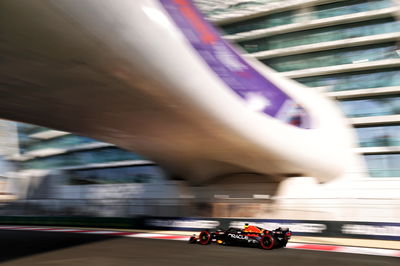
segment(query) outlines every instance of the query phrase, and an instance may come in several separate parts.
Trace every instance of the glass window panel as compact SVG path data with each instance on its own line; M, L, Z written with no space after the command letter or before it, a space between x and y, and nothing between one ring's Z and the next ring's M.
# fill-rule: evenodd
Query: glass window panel
M400 113L400 95L389 97L377 97L369 99L347 100L340 101L340 104L345 114L350 117L376 116L383 115L394 115Z
M55 138L46 140L33 140L32 143L26 146L26 150L29 151L44 149L49 148L59 148L63 149L90 143L93 143L97 141L89 138L76 135L67 135L59 137Z
M71 179L70 184L74 185L79 184L79 185L86 184L105 184L128 183L154 183L164 179L162 171L156 166L130 166L126 167L106 168L71 171L70 175Z
M221 27L224 32L228 34L232 34L254 30L259 29L282 25L289 24L293 22L293 11L286 11L288 12L283 12L269 15L252 19L247 20L234 23L227 25Z
M382 19L365 22L361 22L342 25L338 25L327 27L284 34L272 36L256 39L239 42L238 44L245 48L251 45L258 45L258 51L283 48L301 45L317 43L338 40L373 35L400 31L400 21L396 21L392 18L388 18L386 19Z
M400 125L393 126L384 126L366 127L358 128L356 129L359 139L359 143L361 147L369 147L373 146L377 147L382 146L400 146Z
M307 86L314 87L321 87L326 86L329 90L333 91L352 90L357 89L374 88L381 87L400 86L400 69L383 69L381 70L377 70L364 72L348 73L330 75L295 79L299 82Z
M95 163L100 163L120 161L133 160L143 159L143 157L130 152L112 147L114 148L109 148L95 149L87 151L72 152L70 153L59 155L34 159L23 163L25 169L34 168L51 168L83 165Z
M24 133L28 135L40 132L50 130L47 128L31 124L19 123L18 122L17 128L18 126L18 130L23 132Z
M227 34L234 34L253 30L266 28L295 23L301 21L305 21L301 18L311 19L309 18L319 19L356 13L379 9L389 7L393 5L390 0L374 0L368 1L355 0L351 1L346 1L321 5L314 7L314 11L305 14L289 11L263 16L221 26L222 30ZM235 9L239 8L244 8L244 6L239 4L239 5L231 7ZM214 9L217 13L223 11L220 9ZM228 12L227 8L224 12Z
M367 160L366 161L370 175L373 177L400 177L400 154L384 154L382 155L366 155L363 157Z
M350 14L359 12L363 12L373 10L389 7L394 4L389 0L378 0L366 1L356 0L354 1L346 1L335 3L333 3L317 6L315 12L315 16L318 18L323 18L336 16Z
M382 44L363 47L340 49L304 54L282 57L262 60L262 62L278 71L290 71L304 69L346 64L356 63L360 61L373 61L400 57L396 51L396 43L390 43L388 44Z

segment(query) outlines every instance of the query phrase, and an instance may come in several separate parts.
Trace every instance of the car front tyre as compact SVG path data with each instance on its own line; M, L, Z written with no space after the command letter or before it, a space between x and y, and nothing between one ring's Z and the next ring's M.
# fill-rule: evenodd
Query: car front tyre
M211 236L210 232L206 231L202 231L199 235L199 243L203 245L207 245L211 243Z

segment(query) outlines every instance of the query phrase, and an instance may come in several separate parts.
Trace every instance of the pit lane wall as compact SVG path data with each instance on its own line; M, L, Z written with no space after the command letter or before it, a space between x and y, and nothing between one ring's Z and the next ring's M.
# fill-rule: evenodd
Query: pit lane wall
M70 226L83 227L114 228L173 231L190 231L197 232L206 229L214 230L219 228L224 229L231 227L243 227L245 223L248 223L269 229L274 229L278 227L287 227L292 231L294 236L330 237L363 239L390 240L400 241L400 223L378 222L344 221L302 220L262 219L242 219L220 218L193 218L171 217L137 217L133 218L111 217L104 217L50 216L0 216L0 225L23 225L46 226Z

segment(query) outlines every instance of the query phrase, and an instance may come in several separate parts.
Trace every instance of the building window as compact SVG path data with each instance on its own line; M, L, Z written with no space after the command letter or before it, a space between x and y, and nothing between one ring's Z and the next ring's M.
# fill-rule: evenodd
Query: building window
M23 163L24 169L47 169L63 167L78 166L91 164L96 163L102 163L122 161L133 160L142 160L143 157L125 150L122 150L118 148L113 147L111 148L107 148L95 149L86 151L72 152L59 155L33 159Z
M254 30L267 28L277 26L293 23L294 15L294 11L286 11L288 12L283 12L269 15L235 23L224 26L221 27L223 31L227 34L232 34Z
M400 125L395 125L393 126L384 126L366 127L356 128L359 140L359 145L362 147L369 147L392 146L400 146Z
M400 69L380 69L382 70L367 71L363 72L347 73L337 74L322 76L309 77L296 79L299 82L307 86L314 87L327 87L327 90L332 91L339 91L360 89L373 88L396 86L400 86Z
M391 0L372 0L368 1L362 0L355 0L351 1L345 1L317 6L315 12L315 17L319 19L330 17L345 15L361 12L369 11L374 10L385 8L392 6L393 4Z
M262 62L278 71L290 71L311 68L315 68L338 65L345 64L350 64L360 62L374 61L395 58L399 58L399 55L396 51L396 47L395 43L387 43L389 44L369 45L371 46L331 50L312 53L281 57L262 60Z
M89 138L76 135L66 135L64 136L63 136L46 140L33 140L33 138L29 144L25 145L25 150L26 152L36 150L51 148L69 148L85 144L94 143L98 141Z
M400 21L397 21L392 18L388 18L386 19L382 19L365 22L361 22L342 25L338 25L327 27L284 34L244 41L237 43L241 46L248 52L257 52L267 50L278 49L303 45L333 41L359 37L375 35L400 31ZM257 50L249 49L247 47L257 47Z
M307 8L300 9L300 12L292 11L288 11L262 16L255 18L229 24L221 26L222 30L227 34L233 34L255 30L296 23L300 23L312 19L320 19L351 14L356 13L380 9L389 7L393 5L390 0L376 0L366 1L354 0L352 1L346 1L316 6L313 9Z
M377 97L368 99L346 100L341 101L340 104L345 114L349 117L363 117L372 116L391 115L400 114L400 94L395 96L387 97Z
M400 177L400 154L385 154L381 155L365 155L365 158L368 166L369 174L373 177Z
M128 167L106 168L102 168L82 170L69 171L66 175L70 177L69 182L70 185L79 185L102 184L110 184L133 183L155 183L160 181L163 179L163 175L159 168L155 166L145 165L147 166L132 166Z

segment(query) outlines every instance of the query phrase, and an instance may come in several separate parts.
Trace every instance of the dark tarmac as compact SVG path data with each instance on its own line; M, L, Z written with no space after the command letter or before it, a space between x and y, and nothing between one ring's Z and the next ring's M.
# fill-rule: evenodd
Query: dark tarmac
M281 249L269 251L255 248L218 246L213 244L206 246L188 244L184 241L157 240L87 234L23 231L0 230L0 265L27 265L31 266L38 265L54 266L62 265L85 266L94 265L98 266L113 265L119 266L130 265L172 265L176 266L183 265L228 265L232 266L269 265L278 266L282 265L311 266L370 266L374 265L385 266L400 266L400 258L330 252L287 249Z

